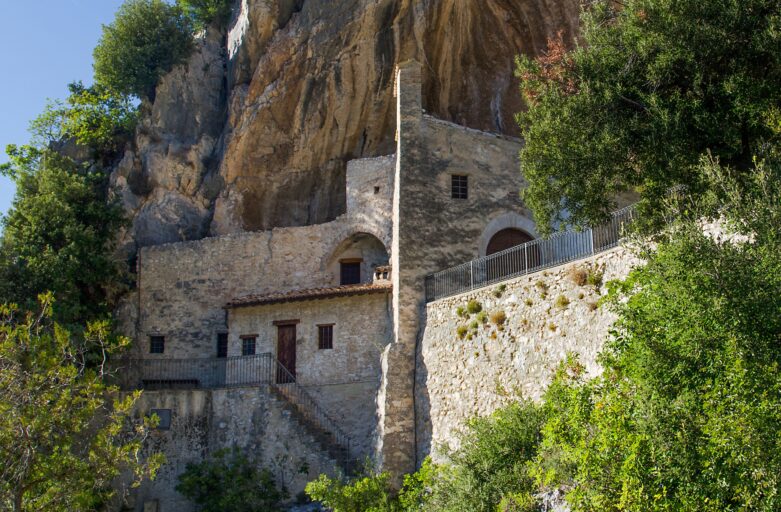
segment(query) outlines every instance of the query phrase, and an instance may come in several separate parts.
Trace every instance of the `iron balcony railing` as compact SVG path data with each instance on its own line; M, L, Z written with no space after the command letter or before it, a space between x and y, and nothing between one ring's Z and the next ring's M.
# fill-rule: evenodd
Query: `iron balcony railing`
M163 389L216 389L268 385L276 394L293 406L295 411L318 432L315 432L326 445L332 445L329 450L331 454L343 468L352 468L352 441L338 424L296 380L295 376L270 353L264 353L259 355L224 358L172 359L124 359L117 361L114 367L119 386L124 390L144 389L148 390Z
M426 303L437 300L559 265L599 253L617 246L626 233L626 229L636 216L636 206L632 205L612 213L610 220L600 226L579 231L568 231L557 233L547 239L537 239L488 256L476 259L427 276L425 280Z

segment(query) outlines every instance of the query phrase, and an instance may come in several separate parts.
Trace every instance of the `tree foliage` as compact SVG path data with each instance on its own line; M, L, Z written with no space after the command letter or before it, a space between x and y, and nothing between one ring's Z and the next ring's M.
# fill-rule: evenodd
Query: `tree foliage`
M648 253L648 264L632 272L626 281L613 285L612 298L620 316L614 335L602 357L604 375L592 381L585 381L577 363L564 365L546 396L544 440L534 472L541 485L567 485L573 510L673 510L714 511L747 510L769 511L781 509L781 346L781 223L781 165L760 162L748 184L708 159L701 164L709 190L704 210L697 205L680 208L698 218L703 211L721 222L721 231L703 230L702 221L687 219L675 221L659 245Z
M140 98L154 99L156 86L160 78L177 64L183 62L193 49L192 23L189 17L185 15L180 7L168 4L163 0L127 0L120 8L113 23L103 27L103 34L93 53L96 85L120 95L133 95Z
M518 71L528 110L518 116L525 144L522 151L523 173L529 184L523 195L543 232L548 232L559 221L583 224L604 219L618 193L631 189L640 192L650 213L670 186L688 184L691 193L699 193L708 184L699 182L696 166L706 152L743 173L750 173L753 155L762 156L767 144L779 141L768 121L768 114L781 109L781 4L775 0L630 0L624 1L594 0L582 14L582 40L568 53L561 36L550 41L548 52L539 59L519 58Z
M97 166L80 165L52 151L28 146L19 148L11 146L8 151L12 161L4 169L15 181L17 188L12 207L2 220L3 232L0 241L0 300L34 309L39 293L52 291L58 299L55 309L56 319L61 322L76 324L108 314L113 306L113 300L122 287L123 265L112 256L116 235L125 218L119 206L106 202L107 175Z
M530 494L534 489L534 482L527 472L527 465L536 455L541 436L542 413L539 407L525 400L519 400L487 417L470 419L459 436L460 447L448 451L448 463L435 465L428 457L417 472L405 475L402 488L398 493L392 491L389 474L368 472L363 476L349 480L321 475L318 480L307 485L306 491L308 495L336 512L412 512L424 510L428 512L494 512L503 499L506 511L525 511L534 501Z
M61 137L74 138L78 144L87 146L96 151L99 155L114 156L122 149L133 133L138 120L138 110L132 101L126 96L120 96L105 88L98 85L86 87L80 81L68 85L70 93L66 107L62 111Z
M129 471L137 481L146 476L153 476L161 461L161 456L153 455L142 462L138 455L150 424L131 423L131 410L139 394L119 398L116 388L106 385L105 358L125 346L129 340L111 338L106 322L92 324L85 330L84 338L76 337L51 321L51 296L43 296L39 311L23 314L12 306L0 305L0 508L17 512L58 512L64 510L97 511L116 494L111 485L121 471ZM96 353L102 355L101 363L88 365L87 356Z
M219 450L208 459L196 464L187 464L185 472L180 476L176 490L202 507L203 512L221 512L229 510L235 512L275 512L280 510L280 502L286 497L286 493L278 488L270 471L258 469L238 448Z
M210 25L215 25L221 28L225 26L229 20L231 12L231 0L177 0L177 5L193 20L193 24L200 29L204 29Z
M310 498L321 503L334 512L399 512L401 508L395 498L388 473L378 473L368 472L364 475L350 480L339 477L333 478L321 474L318 479L307 484L306 491Z
M459 434L460 446L455 450L450 451L447 464L440 467L433 484L431 495L427 498L425 510L440 511L455 511L494 512L503 498L515 495L527 495L534 490L532 479L528 476L526 466L537 454L543 417L541 409L530 401L520 400L486 417L477 417L470 420Z

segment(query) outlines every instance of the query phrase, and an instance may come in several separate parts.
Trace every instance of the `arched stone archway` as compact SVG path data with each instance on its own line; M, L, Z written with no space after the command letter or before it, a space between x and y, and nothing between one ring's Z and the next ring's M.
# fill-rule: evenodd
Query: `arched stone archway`
M370 283L373 279L374 269L379 266L389 266L389 254L383 242L374 235L363 232L358 232L341 241L332 252L326 263L326 272L332 276L332 284L337 285L343 285L363 283Z
M538 237L535 224L532 220L515 212L507 212L493 219L485 228L480 238L478 248L478 257L487 256L489 244L495 235L505 230L511 229L519 231L524 233L532 240Z

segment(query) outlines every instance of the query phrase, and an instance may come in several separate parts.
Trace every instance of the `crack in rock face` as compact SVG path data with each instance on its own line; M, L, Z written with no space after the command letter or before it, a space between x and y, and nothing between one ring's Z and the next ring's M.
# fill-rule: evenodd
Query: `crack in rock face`
M413 57L424 64L423 90L424 108L433 116L474 128L518 136L514 114L523 108L513 64L517 54L539 55L546 47L548 38L561 29L570 41L577 31L578 0L236 0L233 19L225 35L210 29L188 62L171 71L159 84L154 105L143 105L145 113L134 142L113 176L114 189L134 221L123 241L128 253L138 247L222 234L328 222L345 212L345 172L347 160L394 153L395 103L393 96L393 73L397 64Z

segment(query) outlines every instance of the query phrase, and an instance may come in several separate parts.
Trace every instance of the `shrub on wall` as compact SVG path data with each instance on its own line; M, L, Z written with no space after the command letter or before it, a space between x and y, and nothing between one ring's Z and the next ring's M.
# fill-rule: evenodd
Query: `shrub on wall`
M468 313L471 314L476 314L482 311L482 305L477 301L473 299L467 303L467 307L466 308Z

